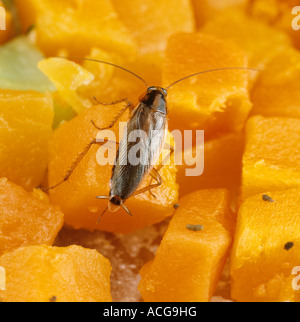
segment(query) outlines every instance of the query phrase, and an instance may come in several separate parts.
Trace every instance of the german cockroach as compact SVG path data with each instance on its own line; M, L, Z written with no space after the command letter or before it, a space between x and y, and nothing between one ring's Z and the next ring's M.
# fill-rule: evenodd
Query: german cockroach
M225 70L250 70L258 71L257 69L238 67L233 67L213 69L195 73L187 76L174 82L166 88L155 86L149 86L145 80L136 74L120 66L108 62L85 58L85 60L106 64L124 70L142 81L147 87L147 91L139 98L139 102L133 110L127 124L127 132L120 142L112 172L109 196L97 196L98 199L109 199L108 205L101 215L98 222L107 210L115 213L121 206L130 216L131 214L125 203L129 198L151 190L161 185L162 181L159 171L162 166L154 167L160 156L165 144L166 136L168 125L167 117L168 113L167 106L167 98L168 90L178 83L192 77L207 73ZM142 146L140 158L141 162L137 164L132 163L127 152L137 143L129 141L128 138L134 132L146 133L146 136L138 135L140 140L139 145ZM99 143L95 138L78 157L63 180L51 188L42 189L47 191L55 188L64 182L67 181L78 164L88 152L92 146ZM126 99L104 105L106 105L111 105L122 102L127 102L126 107L121 111L110 125L106 128L99 128L93 119L92 123L99 131L112 128L124 113L131 105ZM148 174L157 182L139 190L138 189L142 181ZM82 59L73 57L61 57L59 58ZM170 146L169 148L173 154L174 150Z

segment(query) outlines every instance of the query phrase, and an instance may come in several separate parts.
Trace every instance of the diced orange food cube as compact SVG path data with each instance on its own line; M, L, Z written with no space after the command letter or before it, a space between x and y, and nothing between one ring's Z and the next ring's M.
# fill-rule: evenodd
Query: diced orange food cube
M197 18L197 22L198 26L202 26L206 21L212 18L217 15L221 15L224 14L225 9L233 7L239 7L244 8L247 3L247 0L192 0L194 5L196 18Z
M126 54L130 56L135 54L136 46L134 40L126 28L119 19L110 1L106 0L99 1L89 0L82 1L80 0L67 0L63 1L57 0L34 0L22 1L17 0L16 3L24 30L34 23L36 26L37 42L41 49L48 55L57 55L58 51L65 48L71 55L75 55L82 57L90 52L91 48L95 46L120 53Z
M249 67L263 69L268 61L277 54L291 47L291 40L285 33L255 19L252 19L246 15L244 11L240 10L235 10L229 9L208 22L204 27L202 31L223 39L228 39L233 41L243 49L246 51L249 57ZM252 77L254 78L259 74L255 73Z
M264 21L270 24L274 24L279 22L281 19L284 12L291 3L295 3L294 4L295 7L296 5L297 0L252 0L248 1L248 11L255 19ZM289 11L290 15L291 13L292 6Z
M22 246L33 245L42 245L40 244L52 245L63 224L63 215L59 208L54 206L50 205L46 195L41 191L38 197L37 192L33 195L22 188L10 182L5 177L0 180L0 254L10 251Z
M245 200L247 197L268 191L282 190L296 187L300 187L300 157L299 153L300 147L300 120L288 118L264 118L260 116L254 116L248 122L246 129L246 145L243 160L242 191L242 200Z
M293 49L289 49L278 55L267 65L265 70L261 74L254 86L251 96L253 104L253 109L252 114L259 114L265 116L272 116L300 118L300 93L299 89L300 77L300 53Z
M28 246L16 250L0 257L0 266L5 269L6 280L5 282L6 290L0 292L0 300L6 302L108 302L112 301L110 291L110 279L111 267L110 262L95 250L85 249L78 246L71 246L67 248L63 248L47 246Z
M20 28L23 33L25 33L29 31L33 26L36 27L35 25L36 21L37 15L41 7L37 7L37 4L42 5L44 1L37 2L29 0L30 1L14 0L14 4L16 8L20 24Z
M300 240L300 189L275 192L268 192L264 194L264 200L262 194L256 195L249 198L241 205L238 216L237 227L231 259L232 293L232 299L243 302L272 301L300 301L300 294L298 290L297 274L299 275L300 269L299 265L300 261L300 254L299 250Z
M93 101L94 96L100 103L109 103L117 101L126 97L130 101L134 103L138 98L147 88L144 82L143 82L131 74L121 69L97 62L84 60L82 64L84 68L94 75L95 79L90 84L81 86L78 90L78 93L87 100ZM95 60L106 61L127 69L146 79L149 84L153 84L152 81L156 84L155 80L159 79L158 83L161 83L161 71L156 72L144 63L136 60L134 62L130 62L120 55L100 49L95 47L87 57Z
M180 197L200 189L217 188L228 188L233 195L237 193L240 187L242 171L242 159L244 147L244 136L241 132L237 134L227 134L211 140L200 143L195 147L185 150L182 160L184 165L178 165L177 183L179 184ZM203 173L199 176L194 176L186 172L196 168L196 166L200 168L202 165L203 169ZM195 163L195 165L189 165Z
M163 54L167 44L167 40L171 34L178 32L191 32L195 31L194 15L191 3L189 0L177 0L176 3L172 3L168 0L154 0L146 2L142 2L139 0L133 0L125 2L122 0L111 0L121 20L136 39L140 54L143 58L144 63L147 64L151 63L153 69L153 65L160 65ZM160 85L158 84L149 84L152 85Z
M100 224L97 224L98 218L107 206L108 200L97 200L96 196L109 196L110 182L112 171L112 164L100 165L101 162L113 164L116 154L114 142L119 142L119 124L117 123L112 130L113 137L109 136L109 148L94 146L78 165L68 181L50 191L51 201L60 206L65 215L65 222L75 228L84 228L90 230L101 230L119 233L128 233L140 228L159 222L173 214L173 206L178 202L178 187L176 183L176 167L172 165L163 167L160 172L163 182L161 186L152 190L155 197L151 195L149 191L131 198L125 203L133 215L129 216L122 208L114 213L107 212L101 220ZM113 106L96 106L86 110L72 120L61 125L55 133L50 147L49 182L50 187L61 181L68 172L77 158L97 134L102 135L91 123L92 119L100 127L107 127L119 112L124 108L124 104ZM140 187L148 187L152 178L150 175ZM128 120L129 114L127 111L119 121L125 122ZM105 162L104 158L105 148L108 154Z
M6 177L13 182L18 184L30 191L41 184L47 168L48 158L48 141L52 134L52 125L54 116L52 99L50 94L44 94L33 91L24 91L0 90L0 177Z
M298 27L299 25L299 10L297 10L299 5L299 0L250 0L248 7L248 11L255 19L259 19L271 25L275 29L281 29L288 33L293 40L295 45L299 48L300 46L300 36Z
M234 131L240 131L243 127L251 107L248 95L248 71L240 70L222 70L215 72L201 75L197 77L193 77L178 84L170 88L168 97L170 124L171 129L177 129L182 130L192 129L205 130L205 134L206 138L219 133ZM163 82L164 86L168 86L172 83L186 76L199 72L218 68L239 67L247 67L247 55L234 44L228 41L224 41L211 36L198 33L181 33L171 36L169 39L163 71Z
M229 208L229 193L225 190L201 190L186 196L180 200L180 206L172 219L160 245L153 261L147 263L142 269L140 273L142 278L138 288L142 296L145 301L177 302L194 301L209 301L213 295L223 269L231 244L234 227L233 215Z

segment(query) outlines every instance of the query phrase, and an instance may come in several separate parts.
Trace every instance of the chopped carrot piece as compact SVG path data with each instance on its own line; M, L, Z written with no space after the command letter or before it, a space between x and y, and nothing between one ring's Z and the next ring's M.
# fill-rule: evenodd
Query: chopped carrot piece
M42 245L40 244L52 245L58 233L62 227L64 218L63 214L58 207L50 205L47 195L40 191L36 190L33 194L10 182L5 177L0 180L0 254L10 251L22 246L33 245Z
M239 132L243 127L251 107L248 92L248 71L242 70L221 70L216 72L205 74L190 78L170 88L168 96L170 126L171 130L178 129L182 131L192 129L205 130L206 139L221 133L234 131ZM195 73L213 69L233 67L247 67L247 57L245 53L233 43L221 40L212 36L195 33L179 33L171 36L169 39L163 71L163 82L164 86L168 86L172 83L184 77ZM185 60L183 57L189 57Z
M299 302L300 298L299 291L296 291L297 282L296 278L300 271L299 267L300 257L298 249L300 242L300 218L299 214L300 198L300 189L295 189L276 192L272 191L250 197L241 206L238 215L237 225L231 261L232 291L232 298L237 301L254 302L261 301L266 302L281 301L294 301Z
M140 272L142 278L138 288L145 301L175 302L196 301L209 301L213 295L226 261L232 240L234 228L234 221L232 213L229 207L229 193L225 190L201 190L186 196L180 200L180 206L172 219L155 256L154 260L147 263Z
M111 267L110 262L95 250L85 249L78 246L72 246L65 248L46 246L27 246L0 256L0 266L4 268L6 277L5 290L0 292L0 300L6 302L112 302L110 291L110 279Z
M300 160L299 156L300 142L300 120L288 118L264 118L260 116L254 116L248 122L246 129L246 143L245 152L243 157L242 194L242 201L251 196L268 191L272 191L288 189L300 186Z

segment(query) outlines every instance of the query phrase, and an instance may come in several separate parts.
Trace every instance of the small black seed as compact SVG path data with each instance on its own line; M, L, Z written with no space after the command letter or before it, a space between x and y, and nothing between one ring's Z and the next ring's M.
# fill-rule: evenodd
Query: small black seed
M285 244L284 249L288 251L294 247L294 243L293 242L289 242Z

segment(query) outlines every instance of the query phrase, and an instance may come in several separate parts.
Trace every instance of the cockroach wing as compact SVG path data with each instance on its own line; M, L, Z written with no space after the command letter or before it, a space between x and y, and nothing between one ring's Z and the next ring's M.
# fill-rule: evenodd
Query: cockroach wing
M120 143L114 168L111 181L111 195L115 195L119 196L124 200L128 199L137 189L144 177L148 174L159 158L164 144L167 130L167 119L165 115L141 103L134 111L130 119L127 124L127 129Z

